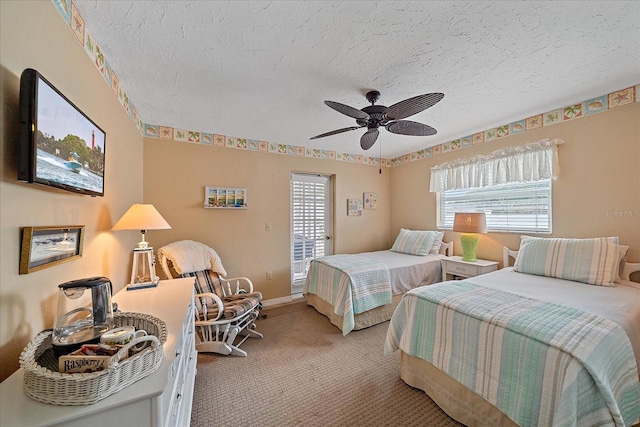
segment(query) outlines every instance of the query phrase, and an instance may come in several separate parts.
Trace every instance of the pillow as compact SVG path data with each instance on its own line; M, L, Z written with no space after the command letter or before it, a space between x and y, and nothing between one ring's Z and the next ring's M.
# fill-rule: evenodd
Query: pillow
M618 266L616 270L616 274L615 278L614 283L618 283L622 282L621 276L625 265L627 260L627 253L630 247L625 245L619 245L619 252L618 256L619 260Z
M391 250L396 252L415 255L428 255L433 246L436 236L436 232L432 231L413 231L405 229L401 229L399 234L394 243Z
M438 255L440 253L440 249L442 245L444 233L444 231L440 231L442 232L434 232L436 233L436 237L435 238L434 243L429 253L430 254Z
M520 248L513 269L518 272L558 278L602 286L614 286L613 282L619 265L619 250L618 237L576 239L554 238L541 238L522 236Z

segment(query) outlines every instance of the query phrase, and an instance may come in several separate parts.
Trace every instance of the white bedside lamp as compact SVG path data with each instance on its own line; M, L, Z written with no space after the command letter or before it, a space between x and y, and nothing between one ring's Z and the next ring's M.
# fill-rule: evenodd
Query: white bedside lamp
M473 262L477 261L476 252L478 241L477 233L486 233L486 217L484 213L455 213L453 231L457 232L461 232L461 243L463 250L463 256L462 260Z
M158 284L159 279L155 273L155 258L153 252L153 248L148 246L145 236L147 230L168 229L172 228L155 208L152 204L133 204L129 209L112 228L112 231L123 230L140 230L143 237L134 250L134 254L131 280L127 289L155 286Z

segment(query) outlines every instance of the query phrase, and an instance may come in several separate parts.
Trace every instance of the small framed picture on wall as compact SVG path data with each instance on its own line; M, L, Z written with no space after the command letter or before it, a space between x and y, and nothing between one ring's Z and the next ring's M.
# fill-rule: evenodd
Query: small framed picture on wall
M347 199L347 215L350 216L361 216L362 214L362 200L360 199Z
M28 274L46 268L50 267L82 257L84 226L53 226L49 227L21 227L22 238L19 270L19 274Z
M365 192L364 194L363 192L364 209L376 209L377 205L377 198L376 193L370 192Z
M247 188L237 188L215 187L207 186L205 189L204 207L214 209L218 208L231 209L247 209Z

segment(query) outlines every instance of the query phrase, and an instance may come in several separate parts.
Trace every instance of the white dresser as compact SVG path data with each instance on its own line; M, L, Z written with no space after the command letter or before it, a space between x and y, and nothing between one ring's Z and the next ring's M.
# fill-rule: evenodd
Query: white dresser
M168 337L163 347L164 358L157 371L114 394L92 405L78 406L60 406L38 402L28 397L23 391L23 369L19 370L0 384L0 426L119 426L188 426L190 422L197 358L194 341L193 278L180 279L161 281L158 287L131 291L122 290L113 297L121 312L135 312L151 314L163 320L168 327Z

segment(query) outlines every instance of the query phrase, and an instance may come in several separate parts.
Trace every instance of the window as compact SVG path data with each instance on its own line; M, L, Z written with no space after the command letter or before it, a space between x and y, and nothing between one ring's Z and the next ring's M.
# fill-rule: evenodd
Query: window
M437 228L452 229L455 212L486 212L487 231L502 232L535 233L551 233L552 227L551 178L533 182L504 184L481 188L459 189L442 191L437 193Z
M552 233L552 219L551 180L557 177L557 146L565 142L559 139L544 139L539 141L519 146L502 148L486 156L478 155L468 159L458 159L431 168L430 192L436 192L437 202L437 228L452 229L456 212L485 212L488 231L527 233Z

